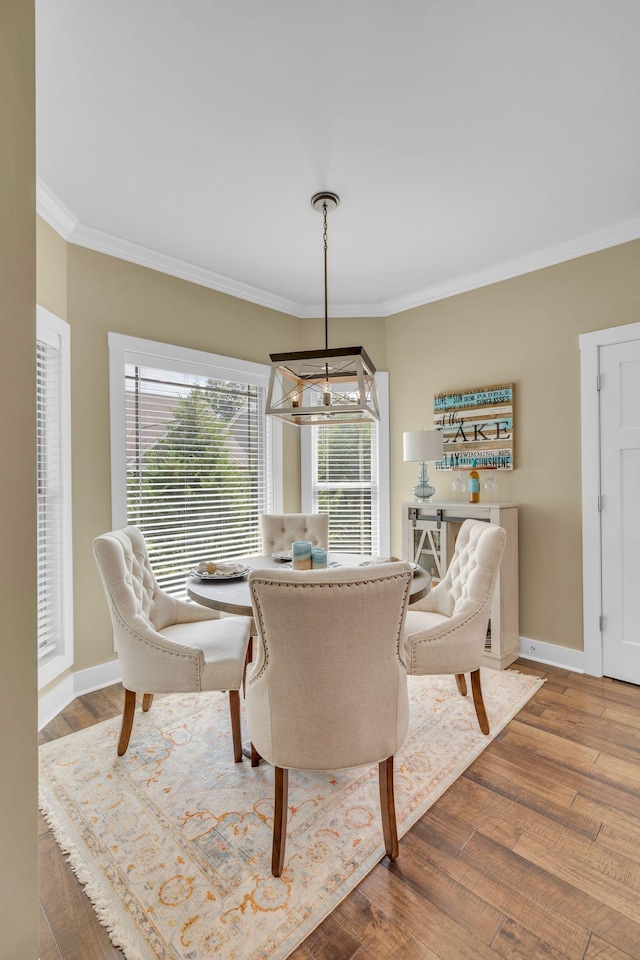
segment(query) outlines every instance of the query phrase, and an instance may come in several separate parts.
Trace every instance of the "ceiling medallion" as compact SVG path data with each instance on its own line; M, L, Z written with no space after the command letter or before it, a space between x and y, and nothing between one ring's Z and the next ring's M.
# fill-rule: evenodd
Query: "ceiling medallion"
M320 350L270 354L271 368L266 413L297 425L324 425L329 422L356 423L380 420L375 380L375 368L362 346L328 349L327 213L337 208L340 199L335 193L323 192L314 195L311 200L312 207L323 214L325 348Z

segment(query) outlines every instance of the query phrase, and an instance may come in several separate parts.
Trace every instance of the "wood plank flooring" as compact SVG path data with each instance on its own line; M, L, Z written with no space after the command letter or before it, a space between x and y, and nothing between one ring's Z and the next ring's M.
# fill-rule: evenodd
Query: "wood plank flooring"
M543 688L400 842L400 856L393 864L385 858L291 956L291 960L632 960L640 958L640 686L589 677L520 660L513 667L546 678ZM45 824L41 819L40 959L47 960L121 960L122 953L114 948ZM78 698L41 732L41 742L54 739L120 713L123 691L118 685Z

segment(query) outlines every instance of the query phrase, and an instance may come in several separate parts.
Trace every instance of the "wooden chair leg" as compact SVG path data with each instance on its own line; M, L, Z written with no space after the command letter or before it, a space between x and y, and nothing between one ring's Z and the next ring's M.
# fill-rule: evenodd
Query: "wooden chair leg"
M272 853L272 875L280 878L283 868L286 838L288 791L288 769L275 766L275 794L273 840Z
M246 672L249 665L253 660L253 638L254 637L250 636L247 648L243 673L242 685L243 695L246 699Z
M117 750L117 756L123 756L126 752L129 744L134 718L136 703L136 693L125 688L125 693L123 713L121 729Z
M240 713L240 699L238 690L231 690L229 693L229 700L232 736L234 756L234 763L242 762L241 722Z
M467 696L467 690L466 679L464 674L456 674L455 677L458 690L462 696Z
M252 743L251 744L251 767L258 767L262 758Z
M154 694L144 694L142 702L142 712L148 712L152 705Z
M379 781L380 799L383 833L386 853L390 860L395 860L398 855L398 843L394 793L393 768L393 755L379 763Z
M488 735L490 731L489 724L483 700L481 685L480 671L479 669L470 673L474 704L480 728L484 735Z

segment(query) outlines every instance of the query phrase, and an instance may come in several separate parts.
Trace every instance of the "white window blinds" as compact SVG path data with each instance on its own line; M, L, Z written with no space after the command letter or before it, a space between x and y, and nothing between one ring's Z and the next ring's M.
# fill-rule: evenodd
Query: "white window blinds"
M265 414L265 386L173 369L167 364L162 367L125 363L126 472L127 523L139 526L147 543L153 570L162 588L173 595L186 597L185 578L201 559L228 559L260 553L259 515L273 510L274 495L270 429Z
M37 601L38 623L37 643L41 686L53 679L72 663L72 605L70 507L71 499L69 377L69 333L67 324L38 307L36 347L37 487Z
M62 532L60 423L60 388L59 347L37 340L37 517L38 573L37 593L38 603L38 653L41 658L55 649L62 634L61 571L60 559Z
M377 462L377 427L376 423L348 424L335 423L310 428L313 432L313 512L329 513L329 549L337 552L375 554L379 553Z
M304 512L320 512L329 514L329 549L334 552L380 555L389 552L388 463L388 377L385 373L376 375L382 421L356 424L335 423L304 428L301 437L302 475L302 507Z

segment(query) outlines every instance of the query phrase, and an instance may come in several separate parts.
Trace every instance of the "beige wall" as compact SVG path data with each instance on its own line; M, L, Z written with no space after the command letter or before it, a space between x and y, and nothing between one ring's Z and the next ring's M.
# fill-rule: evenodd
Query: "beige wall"
M36 221L36 263L37 267L36 282L37 303L44 307L63 320L67 320L67 242L43 220L37 216Z
M4 463L0 478L0 524L3 548L0 552L0 580L2 584L3 657L0 675L0 717L2 769L0 784L0 955L3 960L34 960L38 955L37 845L37 770L36 619L34 585L36 580L35 483L35 222L34 61L34 4L20 0L4 0L0 6L0 250L0 430Z
M410 489L415 483L415 465L402 463L402 431L433 426L433 396L440 391L515 381L516 470L496 474L499 488L492 498L520 503L520 636L582 650L580 376L579 333L640 320L640 241L633 242L409 311L387 320L387 356L391 377L391 486L394 551L400 549L400 503L411 499ZM450 472L430 472L439 499L452 499Z
M108 363L107 334L111 331L258 362L267 362L274 343L291 344L297 335L299 321L276 312L73 244L67 245L67 318L71 328L73 481L74 609L75 671L113 659L112 633L102 590L91 552L92 539L111 528ZM290 427L285 430L285 509L299 510L299 452L297 432Z

